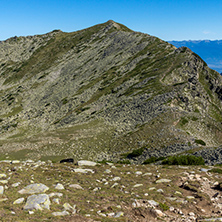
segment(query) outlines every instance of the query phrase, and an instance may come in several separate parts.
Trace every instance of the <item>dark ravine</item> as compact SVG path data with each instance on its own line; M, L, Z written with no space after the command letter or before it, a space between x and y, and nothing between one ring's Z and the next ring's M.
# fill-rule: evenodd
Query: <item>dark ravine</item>
M77 32L67 33L58 30L42 35L23 37L14 37L0 43L0 146L1 158L56 160L64 158L99 160L108 159L117 160L122 158L122 154L142 148L147 151L138 159L137 164L151 155L162 155L166 156L170 153L178 154L187 151L208 149L220 147L222 143L222 78L220 74L210 69L204 61L196 54L186 47L177 48L170 44L153 36L133 31L123 25L110 21Z

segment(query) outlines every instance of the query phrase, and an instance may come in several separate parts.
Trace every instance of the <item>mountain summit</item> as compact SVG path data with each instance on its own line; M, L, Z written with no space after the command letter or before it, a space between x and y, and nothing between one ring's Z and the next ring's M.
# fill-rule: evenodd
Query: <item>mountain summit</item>
M186 47L177 48L170 44L153 36L133 31L123 25L110 20L108 22L75 32L67 33L57 30L41 35L22 37L14 37L0 43L0 126L1 132L0 149L2 158L13 158L58 159L63 157L84 158L98 160L108 159L113 160L126 159L134 162L141 163L151 156L166 156L187 151L191 153L204 148L219 147L222 143L222 77L215 71L210 69L202 59Z

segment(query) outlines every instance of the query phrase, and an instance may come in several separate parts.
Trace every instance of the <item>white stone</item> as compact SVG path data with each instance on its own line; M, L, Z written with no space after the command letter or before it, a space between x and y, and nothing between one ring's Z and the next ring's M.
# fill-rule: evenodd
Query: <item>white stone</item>
M157 183L168 183L172 181L168 179L167 179L160 179L155 182Z
M4 192L4 187L2 186L0 186L0 194L3 194Z
M196 215L192 212L191 212L187 215L191 216L195 216Z
M8 182L8 180L0 180L0 183L5 184L9 183Z
M163 189L158 189L157 192L162 193L164 192Z
M136 171L135 174L138 175L142 175L142 172L140 171Z
M74 169L73 171L79 173L88 173L89 172L93 173L95 172L91 169L86 169L76 168L78 169Z
M6 174L2 173L4 174L0 174L0 178L6 177Z
M78 160L77 165L82 166L95 166L98 164L96 162L85 160L80 160L82 161L79 161Z
M70 213L66 211L61 211L63 212L53 212L52 215L55 216L65 216L70 214Z
M112 217L117 218L118 218L124 215L124 213L122 212L118 212Z
M22 202L26 199L22 198L20 198L16 200L12 203L15 204L19 204L24 203Z
M132 187L136 188L142 186L144 185L142 184L136 184Z
M12 160L11 164L12 163L13 164L17 164L21 162L18 160Z
M153 200L148 200L148 202L151 206L155 206L155 207L159 205L159 203Z
M119 177L115 177L111 180L114 181L118 181L122 179Z
M17 187L22 183L18 182L11 185L13 187Z
M110 187L113 188L119 184L117 183L115 183Z
M151 176L153 174L149 172L144 174L142 175L144 176Z
M61 190L66 189L64 187L61 183L57 183L55 186L55 189L57 189Z
M71 188L78 189L82 189L83 191L83 188L78 184L70 184L69 187Z

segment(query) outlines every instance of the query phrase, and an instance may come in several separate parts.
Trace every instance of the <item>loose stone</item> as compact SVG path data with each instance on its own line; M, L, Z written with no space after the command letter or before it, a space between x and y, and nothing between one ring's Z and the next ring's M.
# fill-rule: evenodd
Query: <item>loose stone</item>
M63 185L59 183L57 185L56 183L55 189L57 189L61 190L65 189Z
M69 187L72 188L76 189L80 189L85 190L78 184L70 184Z
M3 194L4 192L4 187L2 186L0 186L0 194Z
M24 198L20 198L16 200L12 203L15 204L19 204L24 203L22 202L26 199Z
M96 162L84 160L80 160L82 161L78 161L77 164L77 165L82 166L95 166L98 164Z
M69 212L65 211L61 211L63 212L53 212L52 215L55 216L64 216L69 215Z
M168 179L167 179L160 179L155 182L157 183L167 183L172 181Z

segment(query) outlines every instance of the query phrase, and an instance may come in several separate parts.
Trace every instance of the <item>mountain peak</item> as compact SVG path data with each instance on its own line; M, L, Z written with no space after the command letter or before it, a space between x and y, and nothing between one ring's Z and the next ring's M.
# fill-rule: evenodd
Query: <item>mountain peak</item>
M111 28L115 28L117 30L130 32L133 30L131 30L127 27L123 25L112 20L108 20L105 24L107 25L106 28L111 29Z

